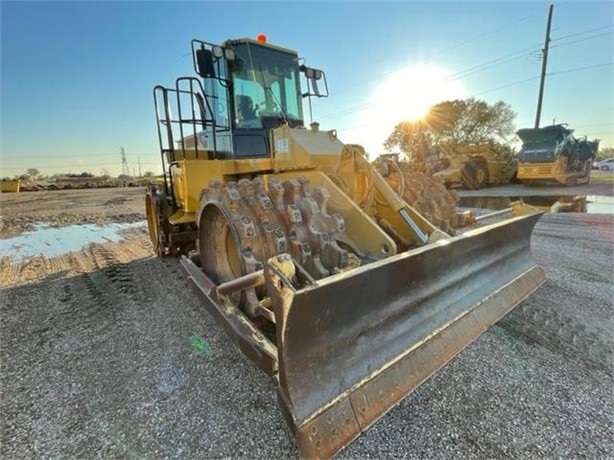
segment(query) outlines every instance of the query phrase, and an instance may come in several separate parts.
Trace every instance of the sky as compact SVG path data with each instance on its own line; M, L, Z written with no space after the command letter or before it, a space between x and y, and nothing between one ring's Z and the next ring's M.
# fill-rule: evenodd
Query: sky
M322 129L336 129L342 142L363 145L372 157L384 152L383 143L398 122L420 115L428 106L447 99L474 97L490 103L505 101L516 113L515 125L518 129L534 127L541 66L540 51L543 47L549 1L485 1L286 1L100 2L84 1L62 2L0 1L0 177L18 175L33 167L44 173L122 173L120 150L123 146L131 173L162 172L151 89L156 85L172 86L177 76L194 76L189 44L193 37L218 44L227 39L267 35L269 43L297 50L310 66L325 70L330 96L313 102L314 118ZM601 138L601 147L614 147L614 2L570 1L555 3L542 112L541 124L568 123L577 137Z

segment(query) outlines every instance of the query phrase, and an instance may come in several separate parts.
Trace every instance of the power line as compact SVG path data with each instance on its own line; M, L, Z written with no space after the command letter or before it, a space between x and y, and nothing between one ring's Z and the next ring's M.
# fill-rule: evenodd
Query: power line
M581 32L570 34L556 38L551 40L551 42L554 42L565 39L567 38L594 32L600 30L613 27L614 25L614 24L609 24L603 26L586 30Z
M484 63L478 65L468 69L458 72L447 77L445 81L449 81L483 71L501 64L506 63L524 56L530 51L538 51L542 43L536 44L518 51Z
M561 74L574 72L584 70L601 67L610 66L614 63L614 61L604 63L587 66L584 66L566 70L549 73L548 76L558 75Z
M469 39L444 49L432 53L426 57L422 58L422 62L428 62L436 56L458 48L475 41L485 36L500 32L501 30L536 16L535 14L531 14L510 22L504 24L486 32L481 33ZM372 78L364 80L363 82L344 87L341 91L336 91L336 95L345 93L352 89L364 85L373 81L379 80L395 73L407 66L405 64L401 67L396 67L396 68L378 75Z
M482 72L490 69L513 61L521 58L526 55L529 51L540 51L542 43L533 45L495 59L480 64L447 76L441 83L445 83ZM378 105L377 101L368 102L348 107L339 111L330 113L321 117L320 120L333 120L349 113L356 112ZM612 27L614 24L610 24L557 38L551 42L562 40L566 38L581 35ZM611 34L612 32L589 37L585 37L579 40L564 42L550 47L552 48L564 46ZM377 77L366 81L367 82L373 81L394 73L401 68L381 74ZM511 84L503 87L486 91L490 92L510 86ZM527 81L531 81L535 78L512 83L517 84ZM515 22L518 22L527 18L526 17ZM348 89L346 87L341 93ZM429 57L435 56L435 53ZM448 49L455 48L455 46Z
M516 24L522 22L527 19L531 18L536 17L536 14L531 14L524 17L506 24L490 31L474 36L473 38L448 48L444 49L442 52L444 52L452 50L465 45L485 36L500 32L501 30L505 28ZM438 52L437 54L441 54L441 52Z
M515 52L464 70L448 76L441 83L446 83L454 80L460 78L475 74L489 69L518 59L525 55L528 51L537 49L535 48L541 45L534 45ZM332 113L319 118L322 119L334 119L339 117L348 113L357 112L378 105L376 101L369 102L349 107L340 111ZM511 83L507 85L475 94L476 95L484 94L518 84L533 80L540 77L531 77L531 78ZM571 41L566 43L562 43L556 46L564 46L572 43ZM568 72L575 71L575 69L562 72ZM554 75L557 73L551 73L547 75ZM594 37L584 39L587 40ZM602 66L597 64L597 67Z
M592 36L590 37L586 37L578 40L570 41L551 46L551 48L556 48L562 46L570 45L571 44L578 43L597 38L604 36L611 35L614 33L614 30L613 32L609 32Z
M547 76L558 75L568 73L596 68L603 67L614 64L614 61L610 62L597 64L593 65L585 66L548 73ZM502 86L477 93L473 94L473 96L476 96L496 91L513 86L532 81L539 79L541 75L537 75L529 78L511 82ZM347 130L356 129L364 127L371 126L371 122L358 125L352 125L344 127L336 128L339 130ZM596 126L597 124L593 125L584 125L587 126ZM598 124L601 126L602 124Z
M440 83L447 83L460 78L475 74L480 72L512 61L521 58L529 51L533 50L537 51L540 44L536 44L522 49L496 59L489 61L483 63L452 74L443 79ZM330 119L334 119L346 114L372 107L377 105L377 101L372 101L357 105L320 117L320 120Z
M530 77L530 78L517 81L508 84L495 88L477 93L473 94L475 96L481 95L496 91L527 82L536 80L540 78L539 74L538 76Z

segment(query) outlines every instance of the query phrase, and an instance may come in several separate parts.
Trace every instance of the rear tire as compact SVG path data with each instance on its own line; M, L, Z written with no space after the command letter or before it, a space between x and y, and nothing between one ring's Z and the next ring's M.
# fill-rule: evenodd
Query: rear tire
M469 162L465 164L462 173L462 182L465 188L472 190L478 190L486 186L488 179L488 171L486 165L481 162Z
M214 204L210 204L204 207L201 213L198 230L199 254L203 270L212 280L217 285L230 281L248 273L242 258L240 238L231 222L231 217L227 215L223 208ZM233 304L240 306L244 305L246 301L241 290L228 295Z
M201 262L205 272L217 285L226 282L247 274L241 258L241 245L239 237L231 222L231 218L219 206L209 205L204 208L201 214L198 236Z
M160 191L156 185L152 185L147 188L146 200L146 210L148 231L154 250L158 257L164 257L168 253L167 249L168 233L165 222L166 216L166 197L164 193Z

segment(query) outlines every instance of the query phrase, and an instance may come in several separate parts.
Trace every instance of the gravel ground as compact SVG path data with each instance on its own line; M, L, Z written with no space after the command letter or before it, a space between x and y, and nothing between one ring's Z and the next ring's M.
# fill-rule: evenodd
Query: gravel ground
M0 457L5 458L293 458L299 454L277 406L274 384L235 349L186 284L175 259L154 259L144 225L128 231L124 242L93 243L82 250L51 258L37 257L21 262L9 257L0 257L0 350L1 396ZM344 458L612 458L614 454L613 338L614 322L614 215L556 214L542 216L532 236L534 258L547 271L547 283L390 412L338 456ZM59 226L77 223L139 222L143 220L143 189L110 189L1 195L1 238L8 238L43 222Z

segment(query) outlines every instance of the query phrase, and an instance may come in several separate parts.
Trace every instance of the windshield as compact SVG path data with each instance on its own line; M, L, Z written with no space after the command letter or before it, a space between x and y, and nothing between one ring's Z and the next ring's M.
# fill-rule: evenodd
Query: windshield
M523 142L523 150L541 148L555 148L558 143L565 139L565 137L571 134L571 130L560 127L554 126L550 127L533 129L523 129L518 131L517 134Z
M234 104L234 116L237 127L254 128L263 128L262 119L268 117L275 117L280 119L303 120L298 65L296 55L250 43L241 43L234 46L236 60L229 62L235 99Z

